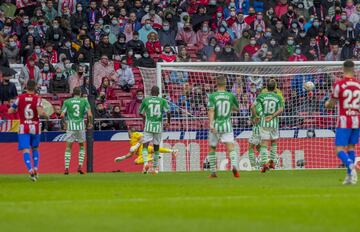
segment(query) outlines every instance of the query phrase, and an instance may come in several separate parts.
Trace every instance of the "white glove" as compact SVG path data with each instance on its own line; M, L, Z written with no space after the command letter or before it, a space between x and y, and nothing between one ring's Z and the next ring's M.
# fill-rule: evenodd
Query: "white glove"
M141 144L139 143L137 143L137 144L131 147L130 150L131 153L137 150Z

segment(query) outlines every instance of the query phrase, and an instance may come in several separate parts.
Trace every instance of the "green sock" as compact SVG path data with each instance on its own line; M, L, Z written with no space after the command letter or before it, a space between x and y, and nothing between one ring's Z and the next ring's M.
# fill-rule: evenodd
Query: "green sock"
M147 165L148 163L148 148L143 147L142 152L142 156L144 161L144 165Z
M84 147L80 147L79 156L79 166L82 166L83 164L84 159L85 155Z
M68 169L70 165L71 156L71 152L70 149L66 149L65 154L65 169Z
M153 167L154 169L158 167L159 153L159 151L155 151L154 153L153 160Z
M215 154L217 153L213 152L209 152L208 154L208 158L210 166L210 170L212 174L213 173L216 171L216 158Z
M261 165L264 165L268 160L268 151L267 146L261 146L260 151Z
M237 151L231 151L229 155L230 156L231 164L231 168L236 167L234 168L238 169L238 162L239 164L238 160L238 156L236 152Z
M249 148L248 155L250 162L252 167L255 167L256 163L255 159L254 150L253 148Z
M273 143L271 146L270 153L270 159L274 161L276 164L277 148L277 143Z

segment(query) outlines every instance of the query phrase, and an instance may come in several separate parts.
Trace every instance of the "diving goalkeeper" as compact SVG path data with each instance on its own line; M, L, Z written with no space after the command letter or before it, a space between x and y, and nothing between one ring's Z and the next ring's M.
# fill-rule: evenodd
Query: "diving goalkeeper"
M128 133L129 133L130 142L129 140L130 146L131 146L128 154L115 158L114 162L120 162L135 155L138 157L134 160L135 165L140 165L144 163L144 161L142 156L142 152L143 146L142 141L143 137L143 133L135 131L135 130L131 128ZM162 153L170 153L175 156L177 156L176 155L178 151L177 149L169 149L160 147L159 152ZM148 161L152 161L153 159L154 149L152 146L148 146Z

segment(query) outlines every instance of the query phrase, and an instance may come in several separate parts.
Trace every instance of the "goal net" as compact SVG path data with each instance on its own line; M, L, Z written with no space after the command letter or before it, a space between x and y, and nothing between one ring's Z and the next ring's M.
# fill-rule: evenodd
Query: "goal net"
M330 168L340 168L341 164L334 154L334 140L337 109L329 110L324 109L324 103L330 96L333 82L342 75L342 62L266 62L258 63L254 62L234 63L196 63L159 63L155 69L140 68L144 83L146 95L150 95L150 90L153 85L158 85L170 106L172 118L170 129L163 134L163 146L178 149L179 153L175 158L164 154L162 160L162 171L196 171L208 168L207 156L208 150L208 129L207 108L208 94L215 91L216 78L220 75L225 75L227 79L227 90L233 93L238 99L240 106L240 111L232 114L232 119L236 141L236 149L240 157L240 169L249 170L258 168L259 158L259 153L255 152L257 163L256 167L251 167L248 155L248 140L251 135L250 107L259 93L265 88L268 78L275 78L285 101L285 107L280 119L280 136L278 140L277 161L277 169ZM224 145L219 145L216 153L218 170L227 170L230 166L229 158ZM315 89L311 92L305 90L303 84L311 80L315 85Z

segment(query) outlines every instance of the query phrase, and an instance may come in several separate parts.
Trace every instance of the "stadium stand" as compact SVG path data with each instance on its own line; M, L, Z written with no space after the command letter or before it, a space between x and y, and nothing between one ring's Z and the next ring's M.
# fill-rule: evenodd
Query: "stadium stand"
M97 102L102 102L110 114L114 106L119 106L123 117L137 118L138 114L128 112L130 103L137 100L137 92L145 87L138 67L155 67L155 62L236 61L234 62L249 61L263 62L272 61L329 61L350 59L360 60L360 1L330 0L306 0L302 1L288 0L198 0L169 1L149 0L144 1L110 0L85 1L64 0L52 1L32 0L26 1L16 0L4 0L0 6L0 66L12 66L18 73L11 81L20 93L27 79L37 79L41 96L59 106L72 92L49 94L49 80L59 78L56 69L61 69L61 78L65 77L69 83L71 91L74 86L80 86L88 82L90 57L94 57L96 66L94 91L97 90ZM192 97L201 95L205 99L210 86L199 88L194 72L189 74L185 73L168 72L163 78L168 80L166 87L173 102L186 100L181 103L190 105L190 111L196 112L198 108L192 109ZM291 102L293 98L308 98L303 91L303 78L314 78L318 89L315 93L312 113L321 116L324 112L321 106L331 85L320 81L314 77L295 77L291 80L287 80L279 83L279 88L284 90L283 94L286 102ZM248 108L251 104L251 99L261 90L261 86L255 86L255 92L250 88L258 83L248 78L241 85L241 92L248 95L243 101L245 115L249 113ZM14 96L9 98L9 84L2 78L0 88L0 103L6 106ZM330 124L320 117L313 121L303 120L302 128L316 125L320 128ZM120 78L130 78L125 74L131 71L134 84L120 88ZM134 120L127 120L125 124L141 128L141 123ZM104 76L110 80L109 87L100 86ZM304 109L286 109L286 113L291 115ZM202 124L194 122L190 124L193 129L200 129ZM182 127L179 123L171 126L175 128ZM87 87L83 87L84 94L88 94ZM179 95L179 90L184 90L183 95Z

